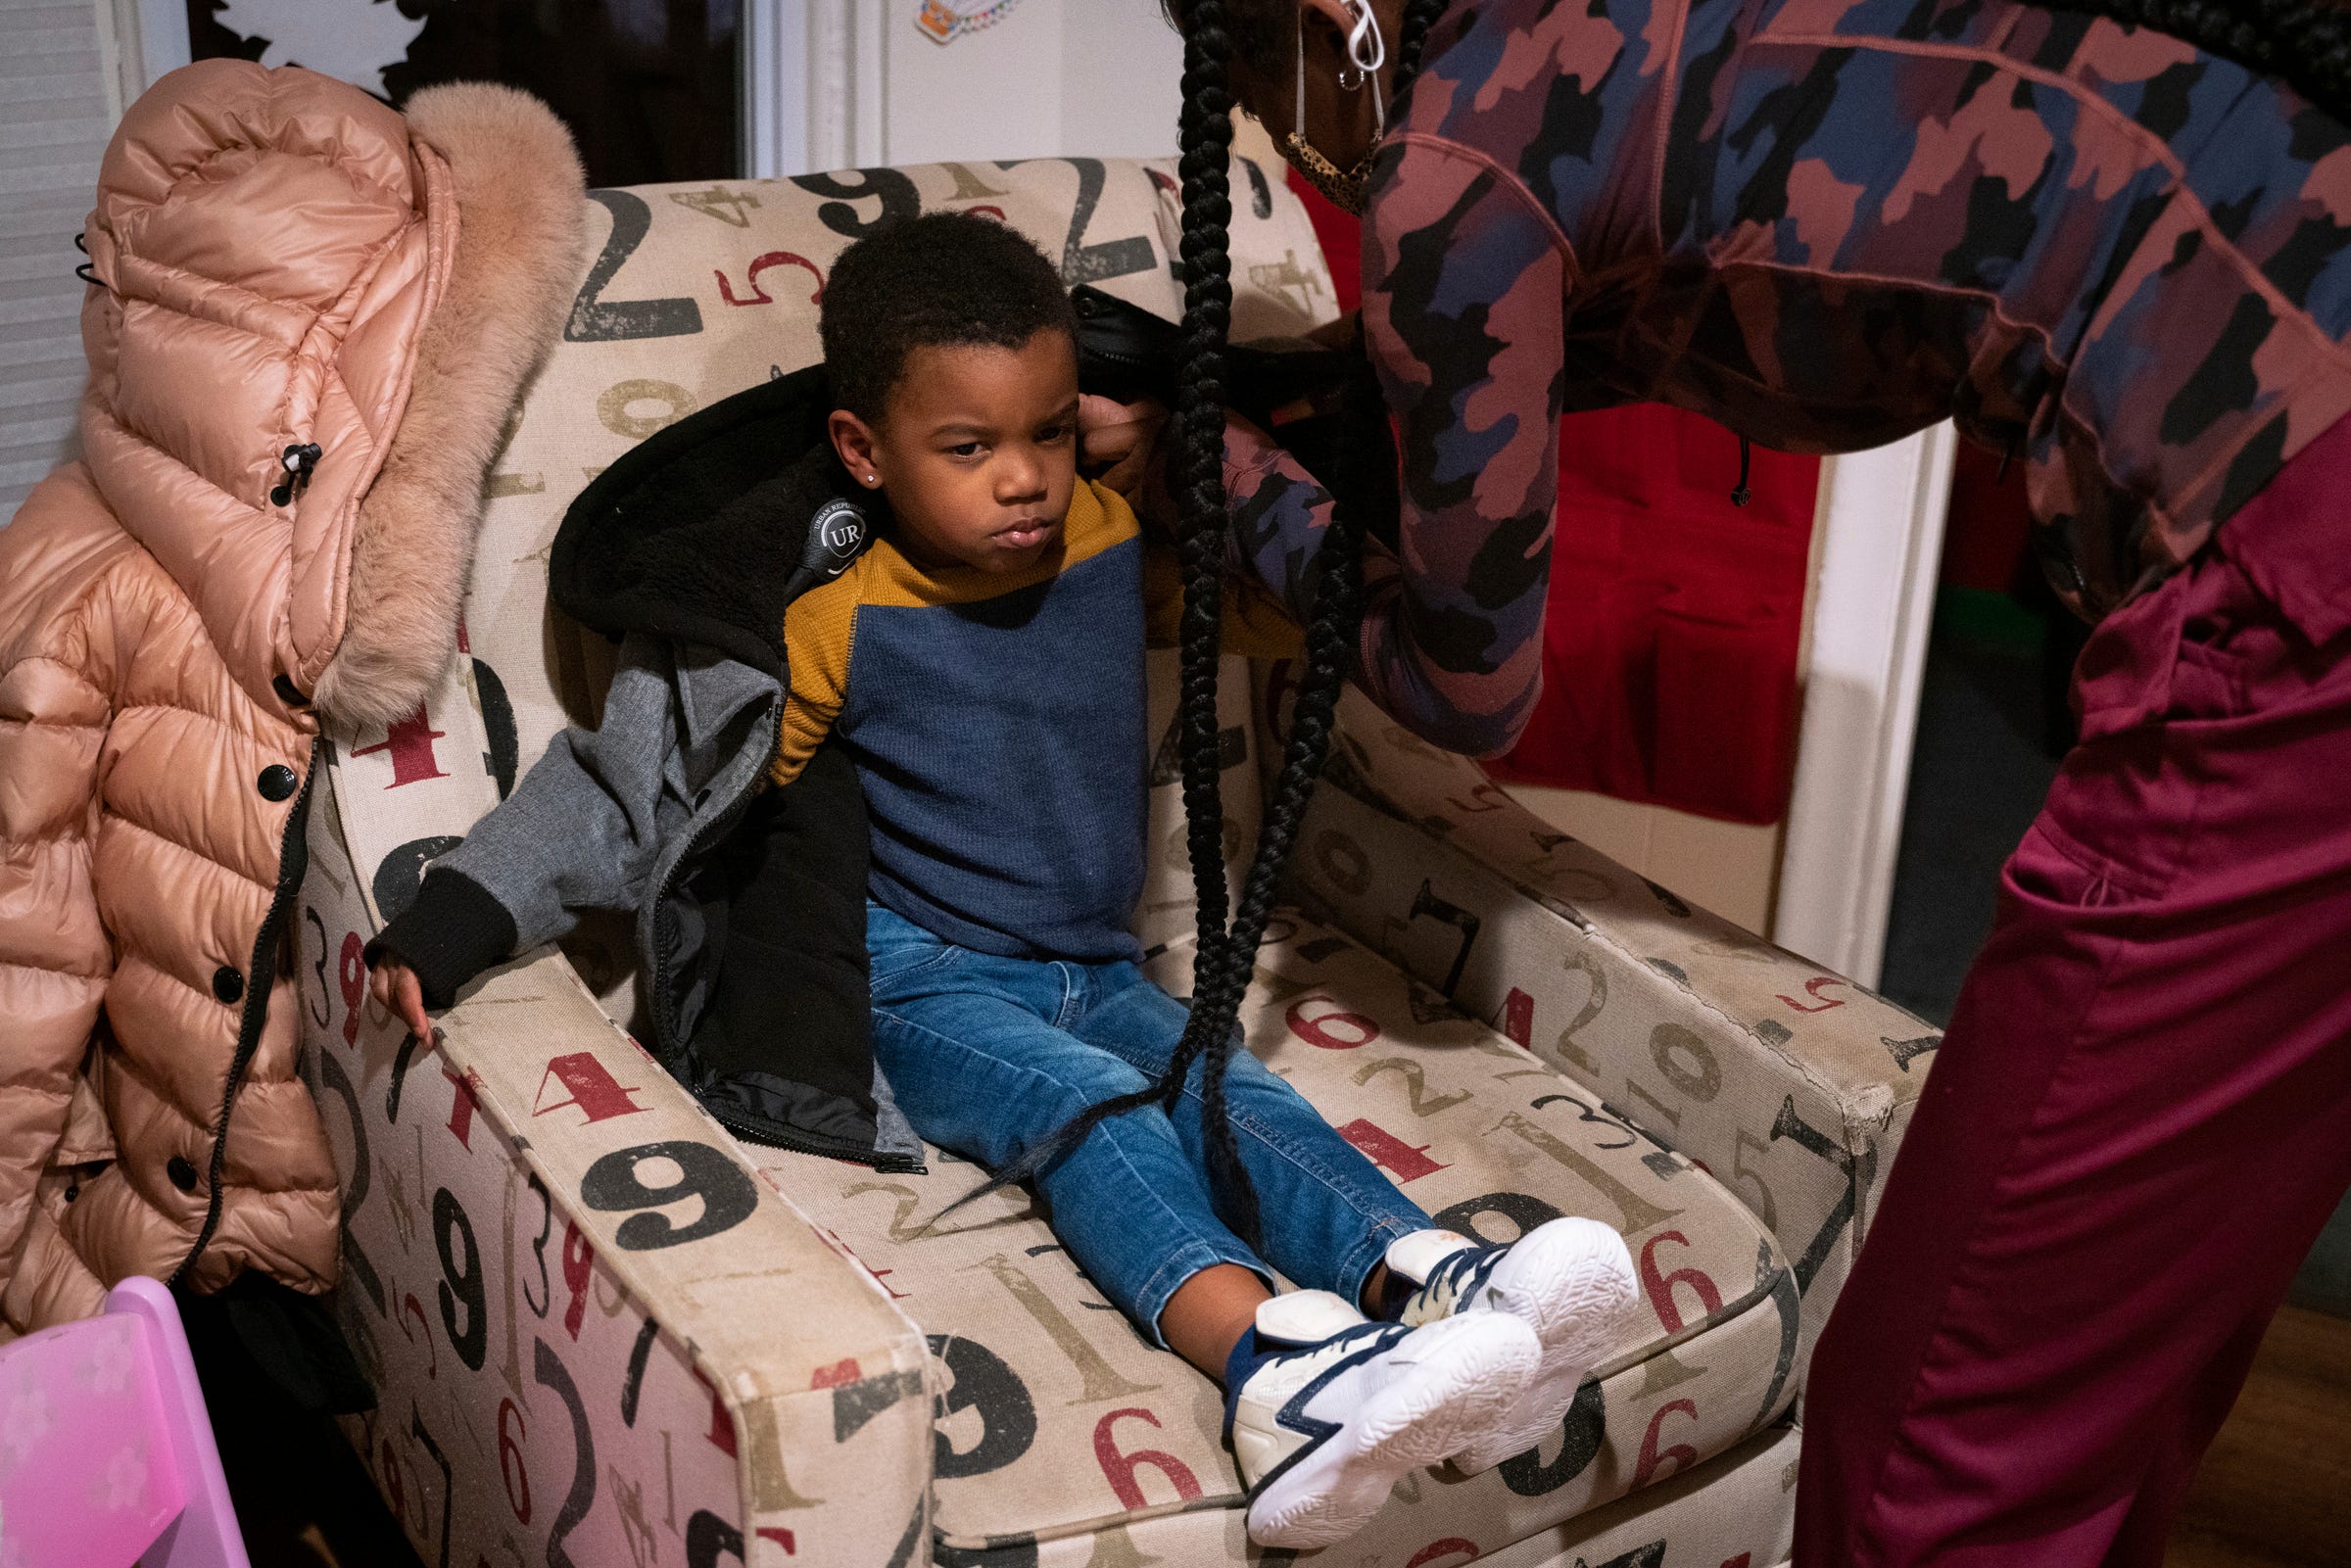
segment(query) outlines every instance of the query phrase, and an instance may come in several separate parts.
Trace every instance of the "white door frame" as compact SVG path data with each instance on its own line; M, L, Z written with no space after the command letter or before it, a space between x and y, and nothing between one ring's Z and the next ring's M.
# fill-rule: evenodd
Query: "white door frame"
M191 63L192 49L184 0L113 0L118 37L125 57L126 85L142 92L165 73Z
M887 164L885 6L856 0L744 0L742 16L743 110L741 130L745 173L753 179Z
M1787 824L1772 935L1780 945L1870 987L1879 983L1957 439L1947 421L1894 445L1825 461L1816 522L1821 538L1795 784Z

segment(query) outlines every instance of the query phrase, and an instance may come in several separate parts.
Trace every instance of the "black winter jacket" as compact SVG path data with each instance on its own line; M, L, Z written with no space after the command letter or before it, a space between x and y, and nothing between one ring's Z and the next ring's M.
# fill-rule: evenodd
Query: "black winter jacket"
M599 476L569 508L551 556L550 598L580 623L622 641L621 661L596 731L567 730L499 809L427 872L414 902L395 917L367 951L396 954L414 969L435 1007L485 968L563 933L587 907L633 911L655 1054L722 1123L748 1139L897 1169L920 1169L920 1144L895 1113L872 1061L864 927L868 835L862 794L847 756L827 746L789 787L765 786L789 682L782 638L785 609L799 593L838 574L871 538L866 519L822 436L832 401L814 368L750 389L657 433Z

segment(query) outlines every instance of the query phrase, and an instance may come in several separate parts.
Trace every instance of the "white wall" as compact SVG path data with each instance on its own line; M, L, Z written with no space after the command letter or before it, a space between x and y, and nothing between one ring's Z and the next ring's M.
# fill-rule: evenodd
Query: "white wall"
M939 44L916 28L914 0L748 0L746 15L747 124L750 172L765 176L844 166L1070 155L1153 156L1175 151L1181 46L1155 0L1020 0L1000 24ZM978 9L978 0L953 0L961 11Z
M37 480L76 450L75 410L87 371L77 323L84 288L73 269L83 259L72 246L91 205L100 160L124 102L122 24L126 18L114 0L0 0L0 526L6 523Z
M889 163L905 163L1063 155L1152 156L1175 151L1182 46L1154 0L1021 0L1014 12L993 28L962 35L943 47L917 31L909 16L884 28L888 53L887 150Z

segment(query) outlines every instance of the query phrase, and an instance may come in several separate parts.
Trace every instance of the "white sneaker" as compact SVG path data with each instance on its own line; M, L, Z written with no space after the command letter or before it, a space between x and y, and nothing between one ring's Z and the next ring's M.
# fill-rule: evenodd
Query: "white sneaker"
M1391 1244L1385 1256L1397 1322L1416 1327L1497 1314L1524 1322L1541 1346L1540 1367L1502 1415L1454 1456L1459 1470L1473 1476L1535 1447L1559 1427L1585 1377L1628 1330L1640 1304L1637 1277L1627 1247L1615 1229L1594 1219L1567 1217L1549 1221L1509 1246L1489 1246L1448 1231L1415 1231Z
M1351 1536L1386 1501L1396 1481L1412 1469L1440 1464L1493 1425L1539 1364L1541 1350L1532 1330L1507 1313L1477 1313L1416 1327L1368 1321L1339 1295L1304 1290L1268 1300L1256 1312L1254 1366L1238 1366L1252 1342L1237 1351L1228 1398L1227 1434L1249 1491L1247 1532L1259 1545L1308 1550Z

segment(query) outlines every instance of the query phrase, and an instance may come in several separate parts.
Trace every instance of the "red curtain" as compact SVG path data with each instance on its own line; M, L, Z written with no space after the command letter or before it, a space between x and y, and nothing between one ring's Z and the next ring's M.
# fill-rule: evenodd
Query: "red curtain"
M1505 781L1586 789L1739 822L1772 823L1784 816L1792 779L1798 716L1797 663L1819 470L1818 458L1753 450L1747 506L1732 503L1741 458L1736 436L1702 416L1655 404L1562 418L1559 520L1544 637L1544 692L1517 747L1488 770ZM1344 309L1360 302L1359 225L1292 174L1290 183L1307 205Z
M1942 584L2004 594L2015 590L2020 570L2039 570L2028 565L2031 517L2025 490L2023 463L2011 463L1968 441L1958 443L1940 576Z

